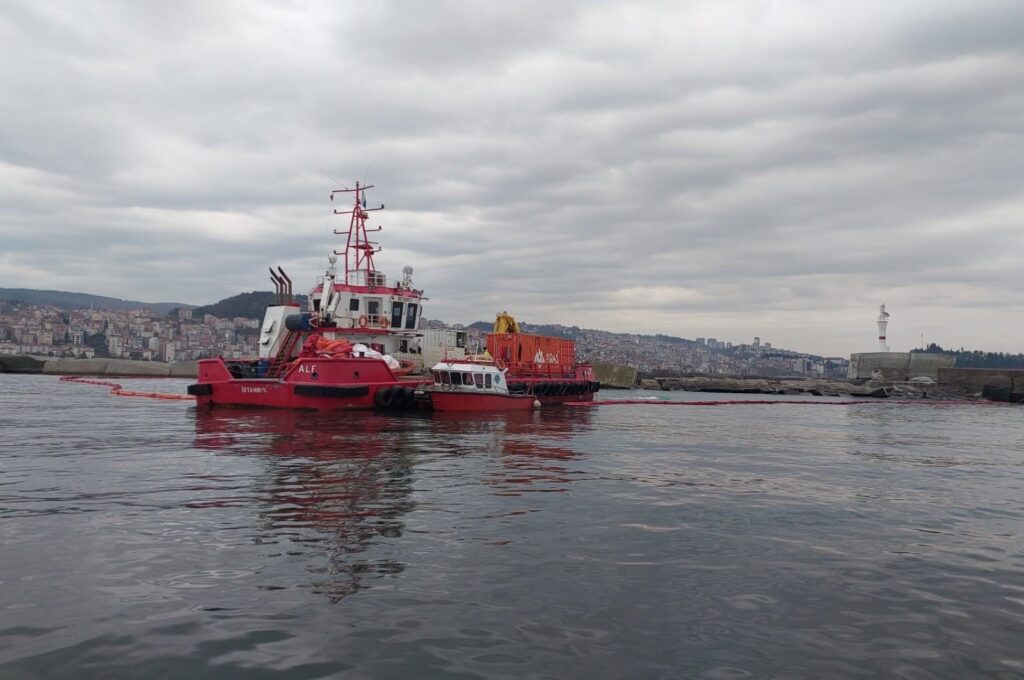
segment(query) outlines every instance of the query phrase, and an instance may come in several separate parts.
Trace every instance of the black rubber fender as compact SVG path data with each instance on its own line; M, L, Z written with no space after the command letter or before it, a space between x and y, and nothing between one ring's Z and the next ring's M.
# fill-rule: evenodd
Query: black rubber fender
M386 409L391 407L394 397L392 389L388 387L379 388L375 394L374 399L375 404L380 407Z
M401 388L401 398L400 407L406 410L411 410L415 408L415 392L414 388L406 386L406 387Z

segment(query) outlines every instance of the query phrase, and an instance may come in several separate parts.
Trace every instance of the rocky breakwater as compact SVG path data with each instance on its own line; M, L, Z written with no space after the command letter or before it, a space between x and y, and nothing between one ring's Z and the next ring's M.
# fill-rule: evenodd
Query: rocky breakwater
M891 397L905 398L954 399L963 397L939 389L933 384L871 382L859 384L839 380L817 379L794 380L700 376L687 377L671 377L640 380L640 388L662 390L677 390L697 392L798 395L846 397L883 398Z

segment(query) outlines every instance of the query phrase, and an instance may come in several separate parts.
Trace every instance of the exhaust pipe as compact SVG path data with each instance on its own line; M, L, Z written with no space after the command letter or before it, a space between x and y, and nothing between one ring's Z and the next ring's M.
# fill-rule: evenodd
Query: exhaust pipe
M269 268L270 275L275 286L275 292L276 302L279 306L282 304L284 283L278 275L274 272L273 268Z
M290 303L293 298L293 292L292 283L291 279L287 276L282 268L278 265L278 270L285 284L287 299L285 300L285 304Z

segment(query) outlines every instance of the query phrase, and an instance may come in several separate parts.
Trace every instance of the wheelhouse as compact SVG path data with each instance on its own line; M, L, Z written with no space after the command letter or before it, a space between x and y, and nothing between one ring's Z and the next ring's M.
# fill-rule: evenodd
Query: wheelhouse
M440 362L432 368L433 388L439 390L465 392L483 392L495 394L508 394L507 382L503 371L493 365L485 364Z

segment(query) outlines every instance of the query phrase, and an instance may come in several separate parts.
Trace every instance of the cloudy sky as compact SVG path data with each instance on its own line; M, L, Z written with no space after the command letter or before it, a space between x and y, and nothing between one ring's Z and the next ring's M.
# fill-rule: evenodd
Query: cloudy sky
M878 304L889 307L891 346L904 351L924 341L993 350L1024 352L1024 1L1006 0L571 2L51 2L0 0L0 286L57 289L143 300L204 304L244 291L270 288L267 265L282 265L304 291L322 268L332 242L329 191L359 179L376 184L369 201L386 204L378 268L396 276L407 263L431 299L426 316L467 323L506 310L525 321L748 342L756 335L778 346L830 355L873 349Z

